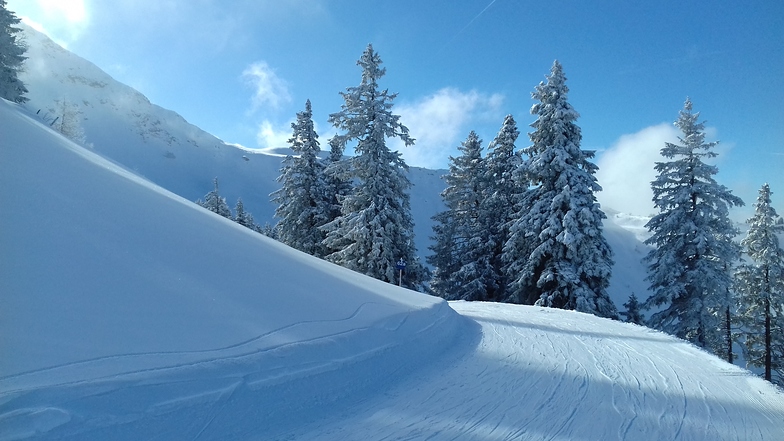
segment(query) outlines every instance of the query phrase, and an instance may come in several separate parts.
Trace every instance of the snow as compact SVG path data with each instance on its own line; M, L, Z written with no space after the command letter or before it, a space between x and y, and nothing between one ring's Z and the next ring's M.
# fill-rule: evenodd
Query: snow
M769 384L682 341L648 329L568 311L508 305L444 301L373 280L293 250L191 203L209 191L216 175L231 206L239 195L260 224L272 219L268 194L275 190L281 158L223 143L106 75L91 64L57 47L42 35L26 29L31 64L23 77L32 93L28 108L0 101L0 440L39 439L107 440L404 439L564 439L784 440L784 393ZM612 213L604 229L616 261L608 293L618 306L633 292L646 299L645 269L639 261L649 250L634 236L639 219ZM420 256L426 253L432 215L444 208L439 196L444 172L412 168L412 211ZM35 111L63 98L80 105L89 150L76 145L41 124Z
M364 411L333 423L296 433L295 438L334 440L397 439L532 440L597 440L682 439L687 440L754 439L777 439L782 436L781 411L768 406L773 402L781 403L781 396L741 369L722 362L679 340L648 329L573 312L541 308L457 301L450 305L462 315L474 321L462 341L462 352L416 379L397 386L383 396L366 404ZM749 392L760 387L760 394Z
M162 378L181 378L213 372L249 388L259 388L356 364L378 352L421 351L436 353L458 316L441 300L379 282L295 251L203 209L148 182L74 144L3 102L0 111L3 208L0 218L0 290L3 294L0 335L4 356L0 358L0 427L26 426L38 419L65 421L64 415L81 425L93 420L80 409L63 409L49 401L54 390L55 402L85 399L101 389L101 395L124 394L129 384L160 382ZM361 373L318 390L322 395L352 390ZM158 392L145 406L154 407L182 399L178 394ZM427 343L415 349L407 347L427 333ZM0 439L16 436L5 432ZM230 387L219 380L220 389Z
M205 210L68 141L6 101L0 102L0 182L3 198L0 214L0 345L5 355L0 360L0 440L31 439L222 439L611 439L774 440L784 438L784 393L742 369L726 363L686 343L648 329L573 312L534 307L445 301L373 280L290 249Z

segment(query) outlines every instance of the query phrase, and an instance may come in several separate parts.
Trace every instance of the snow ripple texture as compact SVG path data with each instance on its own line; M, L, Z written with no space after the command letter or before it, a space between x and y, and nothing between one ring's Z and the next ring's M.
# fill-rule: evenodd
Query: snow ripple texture
M294 439L349 440L688 440L784 440L784 394L747 371L724 362L680 340L646 328L601 319L583 314L542 308L480 303L452 302L451 307L474 322L480 335L476 346L438 364L362 406L346 413L344 419L295 433Z

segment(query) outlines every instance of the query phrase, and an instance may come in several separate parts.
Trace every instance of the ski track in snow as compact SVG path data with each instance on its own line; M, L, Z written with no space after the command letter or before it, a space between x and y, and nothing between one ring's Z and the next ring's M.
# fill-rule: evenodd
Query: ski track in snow
M361 311L373 305L383 309L389 306L378 303L365 302L347 317L333 320L303 321L291 324L268 332L248 340L220 348L188 351L167 351L121 354L68 363L7 376L0 377L0 390L3 394L16 392L15 387L19 387L24 390L41 387L64 386L110 378L115 379L138 374L188 367L211 362L233 360L285 348L289 346L309 343L332 338L367 329L362 327L350 326L338 332L326 332L318 325L331 325L342 322L349 322L359 316ZM305 330L314 338L302 338L303 331L297 334L299 338L288 342L274 341L273 337L298 328L310 328ZM92 365L99 366L99 370L103 372L111 370L110 365L116 365L119 372L105 376L84 378L85 371L90 372ZM170 360L180 360L188 356L202 356L188 363L171 363ZM128 370L128 364L158 365L144 369ZM393 331L402 326L407 317L403 316L398 323L393 324L388 330ZM80 379L62 381L64 377L75 377ZM134 363L134 359L139 359L138 363ZM64 373L58 371L70 370Z
M466 319L443 322L443 315L428 328L415 330L417 344L402 343L406 350L395 355L387 348L375 348L363 355L355 351L346 359L330 358L333 370L314 370L280 382L254 386L254 377L265 367L253 362L236 364L233 357L214 357L194 369L170 374L158 371L84 380L77 384L0 393L0 440L31 439L289 440L293 439L350 440L643 440L784 440L784 396L759 386L762 381L679 340L651 330L580 314L541 308L452 301L451 306ZM440 337L445 353L433 354L433 333L442 334L447 327L449 338ZM14 409L2 413L10 403Z
M391 440L423 439L528 440L715 440L784 439L784 398L780 395L767 397L770 401L763 405L749 384L760 380L719 361L684 342L654 331L632 334L620 327L631 326L613 322L599 321L586 323L582 315L575 313L573 322L544 309L456 302L451 305L463 315L476 321L481 327L481 341L472 353L432 368L430 373L396 386L392 391L352 412L344 419L293 433L293 439L352 440L380 439ZM727 382L727 370L737 381ZM674 361L691 359L693 363Z

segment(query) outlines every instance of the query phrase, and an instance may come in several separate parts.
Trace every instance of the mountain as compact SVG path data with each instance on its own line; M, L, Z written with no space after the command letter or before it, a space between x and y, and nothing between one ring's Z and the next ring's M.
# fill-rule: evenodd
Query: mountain
M219 177L221 194L233 209L238 197L261 225L275 223L274 214L275 208L268 195L280 187L277 181L282 160L289 151L285 148L262 151L227 143L190 124L176 113L153 104L141 93L117 81L90 62L62 48L43 34L25 25L21 25L28 48L25 70L20 76L30 90L26 107L48 122L63 115L63 103L79 112L87 143L95 152L122 165L137 174L191 201L201 198L212 189L212 178ZM441 172L412 167L412 210L422 215L414 231L422 255L429 252L430 217L443 208L439 194L443 186Z
M570 311L504 304L448 302L365 277L296 251L205 210L59 135L22 107L0 99L0 251L0 440L195 440L317 439L324 440L569 439L784 440L784 393L759 378L679 340L652 330Z
M219 177L221 193L232 208L238 197L242 197L245 207L261 225L275 223L273 216L275 208L267 196L279 187L277 180L282 159L289 150L284 148L264 151L246 148L225 142L188 123L180 115L150 103L141 93L116 81L93 64L60 47L46 36L28 27L23 27L28 49L27 68L22 77L30 90L28 108L46 122L61 115L64 100L79 110L87 142L94 151L159 185L191 201L201 198L212 189L212 178ZM619 308L633 291L640 299L648 297L645 269L639 261L649 249L634 236L640 233L639 219L608 211L609 220L605 224L606 236L616 255L614 271L608 293ZM422 261L430 252L433 215L445 208L439 194L446 186L441 178L447 171L412 167L409 176L412 183L411 204L415 225L415 241Z

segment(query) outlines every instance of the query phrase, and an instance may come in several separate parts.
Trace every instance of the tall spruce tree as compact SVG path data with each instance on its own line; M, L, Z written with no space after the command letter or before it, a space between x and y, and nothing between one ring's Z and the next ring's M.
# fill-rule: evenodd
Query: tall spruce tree
M735 285L739 302L738 312L741 323L741 340L747 365L764 368L764 378L784 387L784 252L779 243L779 235L784 233L784 223L771 204L771 193L769 185L765 184L761 189L756 203L754 216L748 220L749 228L747 235L741 243L750 262L739 266L735 276Z
M512 115L507 115L497 135L488 147L488 152L485 160L484 175L481 182L482 196L480 207L481 214L479 227L483 234L477 248L478 257L488 262L482 269L485 273L487 294L486 301L515 302L515 298L507 294L507 278L504 271L503 252L504 245L509 238L510 232L509 228L515 214L515 209L523 188L516 179L516 174L521 162L520 157L515 151L515 144L520 132Z
M24 55L27 49L17 34L22 30L15 27L20 21L13 12L7 9L6 0L0 0L0 97L16 103L25 103L28 99L24 96L28 91L22 81L18 78L18 74L21 70L26 57Z
M510 229L511 236L504 248L512 295L521 302L574 310L617 319L617 310L607 293L613 262L611 249L603 235L602 221L606 217L599 207L594 192L602 190L594 175L597 168L590 160L594 152L580 149L581 132L575 121L579 116L567 100L566 78L559 62L555 61L546 82L540 83L532 95L538 102L530 110L538 119L531 125L535 130L528 134L533 144L524 150L529 157L524 166L524 182L530 180L532 187L524 194L515 220Z
M224 197L220 196L219 189L218 179L217 177L213 179L214 189L205 195L204 203L200 199L196 203L201 206L228 219L232 219L232 215L229 207Z
M487 300L489 292L497 287L497 280L488 255L481 252L485 243L484 220L481 209L483 198L483 180L485 176L485 165L482 156L482 142L473 130L459 148L462 154L457 157L450 157L449 174L444 176L447 187L441 194L447 209L433 217L434 243L430 249L435 253L428 257L428 262L435 267L431 287L436 294L449 300Z
M318 156L320 149L312 118L312 108L309 99L305 105L305 110L297 113L297 120L291 124L294 133L288 142L294 154L285 157L278 181L282 183L282 187L270 195L278 205L274 215L280 219L277 225L278 240L296 249L321 258L326 255L323 243L326 234L320 228L327 223L330 206L324 176L324 165Z
M655 247L645 258L652 295L644 304L644 308L661 307L648 321L651 326L692 342L717 354L722 354L726 351L721 322L726 310L731 278L728 270L739 256L739 247L731 239L739 233L728 217L729 206L742 206L744 202L712 177L718 172L718 168L702 161L717 156L712 150L717 142L705 142L704 123L698 121L699 113L692 113L692 102L688 98L675 124L683 132L679 139L682 145L666 143L660 154L669 161L656 163L657 177L652 183L654 205L660 212L645 225L652 235L645 243Z
M399 274L395 264L402 258L407 264L404 285L418 289L424 277L423 269L416 255L409 195L411 184L406 175L408 167L398 152L390 151L386 144L386 138L399 137L407 147L414 144L414 139L409 136L408 130L391 111L392 102L396 95L379 89L378 80L386 73L379 56L369 44L357 63L362 69L361 84L340 93L344 99L341 111L330 115L329 122L345 133L336 137L336 144L344 146L351 141L357 142L354 148L357 155L349 160L349 173L356 183L352 192L343 198L339 217L324 227L327 236L324 242L328 248L335 251L327 256L328 260L375 278L395 283Z

